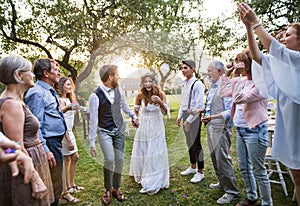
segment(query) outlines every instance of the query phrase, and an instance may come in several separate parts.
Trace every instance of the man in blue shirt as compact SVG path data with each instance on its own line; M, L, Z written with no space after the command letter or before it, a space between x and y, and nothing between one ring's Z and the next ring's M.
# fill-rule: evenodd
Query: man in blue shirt
M59 107L59 102L53 87L55 83L58 83L60 76L60 71L57 62L51 59L37 59L34 64L34 73L37 79L35 86L33 88L29 89L25 97L25 102L29 107L31 111L37 118L40 124L40 128L38 132L40 138L47 156L49 163L54 192L55 202L50 205L57 205L62 192L62 180L63 158L61 151L61 142L66 133L66 125L63 114ZM69 141L69 149L72 150L73 144Z

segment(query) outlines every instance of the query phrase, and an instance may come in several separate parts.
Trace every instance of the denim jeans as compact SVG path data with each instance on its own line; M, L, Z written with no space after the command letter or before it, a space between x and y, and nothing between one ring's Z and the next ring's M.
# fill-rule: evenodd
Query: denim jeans
M98 133L99 141L103 154L104 158L104 164L103 168L104 174L104 185L106 190L111 190L112 188L113 187L117 189L120 187L121 181L122 172L124 161L124 153L125 135L123 130L121 129L116 128L111 131L103 129L98 129Z
M268 130L267 123L257 126L254 128L247 128L237 127L237 142L238 156L239 170L241 171L246 189L248 199L253 200L258 199L256 182L257 180L261 199L261 205L266 206L272 205L271 190L269 179L267 175L267 171L265 165L265 157L266 151L268 144Z

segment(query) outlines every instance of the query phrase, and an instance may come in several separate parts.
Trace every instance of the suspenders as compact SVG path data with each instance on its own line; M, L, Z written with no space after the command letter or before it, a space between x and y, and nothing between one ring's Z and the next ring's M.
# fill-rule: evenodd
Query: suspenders
M191 101L192 92L194 85L198 80L195 80L192 85L190 91L188 105L188 111L190 109L190 105Z

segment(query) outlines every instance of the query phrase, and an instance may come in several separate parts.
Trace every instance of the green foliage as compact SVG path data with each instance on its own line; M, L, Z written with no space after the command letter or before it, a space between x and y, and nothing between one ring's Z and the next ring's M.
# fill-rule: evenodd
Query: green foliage
M83 1L63 0L22 0L18 1L8 0L0 0L0 20L1 36L0 41L4 46L0 48L8 53L11 51L16 50L24 56L30 55L35 56L41 55L56 59L70 74L75 81L79 84L90 74L94 66L98 61L102 61L107 55L117 55L129 48L137 48L135 43L139 41L146 41L143 35L141 39L134 39L137 41L119 41L125 39L128 34L153 32L174 32L188 21L189 10L199 6L202 0L185 1L179 0L158 0L141 1L121 0L112 1L100 0L87 0ZM86 62L84 69L79 65L74 62ZM168 55L159 54L158 56L164 57ZM158 39L152 38L151 41L155 42Z
M254 0L250 1L250 3L251 8L252 8L261 20L265 26L269 29L270 32L282 30L287 24L300 21L300 4L299 0ZM240 2L240 0L235 0L235 2Z
M207 27L203 26L200 30L200 39L203 39L205 43L204 48L206 51L207 49L210 56L214 56L221 57L224 52L224 51L228 51L234 49L238 44L232 40L235 35L235 33L233 33L231 28L225 26L224 22L219 18L217 18L212 21L210 25L206 26Z
M5 85L0 82L0 95L5 89Z
M81 84L77 86L78 89L77 94L77 100L81 106L87 106L87 104L90 94L94 91L92 90L96 89L97 85L94 80L95 78L94 73L92 73L82 82L81 83Z

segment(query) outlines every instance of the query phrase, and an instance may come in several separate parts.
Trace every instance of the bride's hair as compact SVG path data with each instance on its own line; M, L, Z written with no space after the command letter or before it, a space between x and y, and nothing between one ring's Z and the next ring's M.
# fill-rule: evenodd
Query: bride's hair
M140 87L141 85L140 94L138 95L140 102L143 99L145 103L145 105L152 102L151 100L151 96L156 95L162 98L162 95L158 86L157 85L157 81L154 75L150 73L147 73L141 77L141 82ZM152 79L152 90L150 92L146 90L146 88L144 86L145 79L148 77Z

